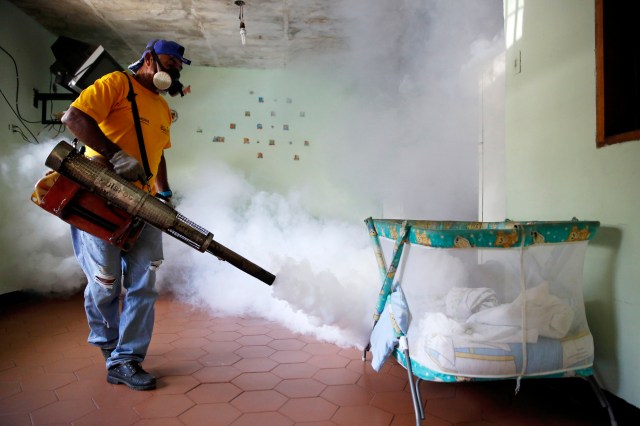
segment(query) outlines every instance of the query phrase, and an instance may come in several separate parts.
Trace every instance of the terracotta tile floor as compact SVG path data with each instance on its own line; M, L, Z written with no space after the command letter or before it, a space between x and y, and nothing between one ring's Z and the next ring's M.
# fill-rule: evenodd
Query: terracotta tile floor
M66 299L33 298L6 305L0 311L0 425L274 425L414 425L415 421L406 371L394 362L388 362L380 373L374 372L358 350L342 348L291 332L284 327L258 318L216 317L166 296L158 301L154 335L144 367L158 377L158 389L146 392L134 391L123 385L108 385L100 351L86 343L87 328L80 294ZM607 425L608 418L586 381L580 379L524 380L520 393L514 396L515 381L501 381L450 384L427 382L421 384L426 414L423 425Z

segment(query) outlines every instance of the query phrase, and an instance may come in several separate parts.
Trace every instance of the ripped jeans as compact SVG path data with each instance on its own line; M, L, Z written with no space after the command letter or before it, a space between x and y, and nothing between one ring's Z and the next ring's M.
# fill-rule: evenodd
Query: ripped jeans
M162 238L161 231L146 224L138 239L130 251L125 252L99 238L71 226L72 243L76 257L88 280L84 294L86 315L90 329L88 342L101 348L108 349L115 348L107 362L107 368L129 361L143 362L153 333L154 315L154 307L157 294L155 287L156 271L163 261ZM120 311L120 297L123 287L125 291Z

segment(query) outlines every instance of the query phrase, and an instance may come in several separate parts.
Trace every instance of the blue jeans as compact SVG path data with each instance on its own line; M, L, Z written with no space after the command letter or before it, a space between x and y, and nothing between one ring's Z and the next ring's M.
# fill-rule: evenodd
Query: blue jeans
M72 243L76 257L88 280L84 294L86 314L90 329L89 343L105 349L115 348L106 363L108 368L129 361L143 362L152 336L154 320L154 307L157 294L155 287L156 271L163 261L162 238L161 231L146 224L138 239L130 251L125 252L97 237L71 226ZM120 297L123 287L125 291L120 311Z

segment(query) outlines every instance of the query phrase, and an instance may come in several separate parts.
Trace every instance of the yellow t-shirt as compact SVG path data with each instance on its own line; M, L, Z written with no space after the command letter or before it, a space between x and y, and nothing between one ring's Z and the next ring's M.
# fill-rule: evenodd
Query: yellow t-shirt
M130 88L125 74L121 72L114 72L104 76L82 91L80 95L71 105L92 117L98 124L105 135L127 153L137 159L142 164L138 140L136 133L131 105L127 97ZM155 193L155 177L164 150L170 147L170 134L171 116L168 104L162 96L149 90L140 84L133 78L129 76L133 86L137 106L150 170L153 176L150 182L151 188ZM91 157L99 154L87 146L87 156Z

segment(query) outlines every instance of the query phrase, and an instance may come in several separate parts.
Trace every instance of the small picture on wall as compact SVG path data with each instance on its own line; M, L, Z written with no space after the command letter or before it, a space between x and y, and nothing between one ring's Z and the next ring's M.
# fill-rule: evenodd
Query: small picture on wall
M275 111L271 111L270 115L273 117L277 116L276 115L276 112Z
M257 125L257 129L260 130L263 128L262 124L258 123Z
M289 125L288 124L284 124L283 126L283 130L286 131L290 130L289 129Z
M307 140L304 141L304 146L309 146L310 144L311 143Z
M303 111L300 112L300 117L305 117L306 115L307 114Z
M236 129L236 124L234 123L230 123L230 129Z
M264 158L263 157L263 153L259 152L257 154L257 158L260 159Z
M269 145L271 146L275 146L275 141L274 139L270 139L269 141Z
M224 143L225 142L225 138L222 136L214 136L213 141L214 142Z
M249 138L245 138L247 137L243 138L243 144L249 144L250 142Z
M294 155L293 160L295 161L299 161L300 159L299 155L295 154L297 155Z
M264 98L262 97L258 97L258 102L260 103L264 103Z
M292 98L287 98L286 101L289 105L290 104L292 103Z
M245 111L244 115L246 116L244 117L249 117L251 116L251 112L249 111Z

